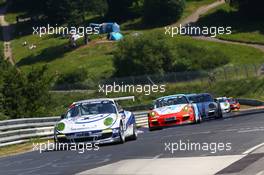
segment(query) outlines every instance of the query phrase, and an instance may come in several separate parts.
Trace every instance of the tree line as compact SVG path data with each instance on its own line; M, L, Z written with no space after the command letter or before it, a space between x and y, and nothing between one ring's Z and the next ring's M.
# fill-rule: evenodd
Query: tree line
M156 22L169 23L178 19L181 15L185 6L185 0L73 0L13 0L13 3L10 4L10 10L17 11L26 12L27 15L31 17L44 19L48 19L49 22L64 24L81 24L85 22L85 17L93 15L97 15L109 20L120 21L126 20L132 18L139 17L143 17L146 24Z
M46 66L39 68L33 68L29 73L24 73L19 70L1 57L0 60L0 120L3 115L12 119L26 117L46 116L46 109L50 104L50 96L49 91L51 86L54 79L52 76L48 76L47 72L47 68Z

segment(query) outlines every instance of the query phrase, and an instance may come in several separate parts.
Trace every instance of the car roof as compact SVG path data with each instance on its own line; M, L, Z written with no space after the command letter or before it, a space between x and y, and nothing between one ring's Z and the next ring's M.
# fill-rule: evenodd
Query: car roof
M74 104L78 104L92 102L108 101L110 101L114 102L114 100L110 98L100 98L96 99L89 99L80 101L74 102Z
M190 97L198 95L196 94L188 94L184 96L189 97Z
M166 98L171 98L176 97L183 96L187 97L186 96L185 94L176 94L174 95L164 96L157 99L154 101Z
M209 93L202 93L198 94L195 95L208 95L213 96Z
M215 98L218 99L229 99L226 97L217 97L219 98Z

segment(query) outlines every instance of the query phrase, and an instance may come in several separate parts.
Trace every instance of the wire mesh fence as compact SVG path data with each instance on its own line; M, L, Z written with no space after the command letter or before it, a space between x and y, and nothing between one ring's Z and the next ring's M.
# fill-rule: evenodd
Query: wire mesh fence
M243 79L253 77L264 75L264 66L261 64L249 64L251 65L233 66L228 66L209 71L193 71L181 72L177 72L162 74L147 75L139 76L134 76L118 78L113 78L104 80L99 83L104 84L134 84L132 85L139 84L156 84L173 83L177 83L193 81L199 81L202 83L210 83L219 81L223 81Z
M209 71L204 70L202 71L196 71L176 72L161 74L146 75L136 76L122 77L105 79L98 82L81 83L75 84L64 84L58 85L53 89L60 90L64 90L85 89L97 89L99 84L102 85L142 85L151 84L149 85L158 84L174 83L195 82L199 82L203 84L207 83L209 85L216 82L220 81L224 81L244 79L248 78L257 77L264 75L264 64L249 64L247 65L227 66L219 68Z

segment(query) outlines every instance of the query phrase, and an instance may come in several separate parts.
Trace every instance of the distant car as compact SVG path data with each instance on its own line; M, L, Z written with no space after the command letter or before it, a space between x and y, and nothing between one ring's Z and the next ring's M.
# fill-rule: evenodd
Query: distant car
M220 103L214 100L214 99L211 94L207 93L204 93L200 94L192 94L188 95L188 98L192 103L197 105L198 109L199 112L202 118L202 119L211 118L222 118L223 116L222 109L221 111Z
M229 98L227 99L230 105L231 110L237 111L240 110L240 106L241 108L240 104L237 99L231 98Z
M220 98L216 98L216 99L220 104L221 109L223 113L227 113L231 112L231 109L230 104L227 97L218 97Z
M180 94L178 95L174 95L162 97L154 101L154 105L153 109L149 112L148 116L148 120L149 130L151 131L165 127L170 126L182 124L194 123L198 123L201 121L201 117L199 115L198 109L196 105L192 104L184 94Z
M114 99L109 99L94 99L76 102L71 105L66 113L62 118L56 125L54 131L54 139L55 143L83 143L90 142L102 144L107 143L117 142L124 143L126 140L126 138L137 139L137 129L134 114L128 111L123 110L117 103Z

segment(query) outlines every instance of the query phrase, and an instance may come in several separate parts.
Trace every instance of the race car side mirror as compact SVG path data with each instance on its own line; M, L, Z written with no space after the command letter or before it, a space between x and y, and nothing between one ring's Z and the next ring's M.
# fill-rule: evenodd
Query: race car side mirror
M153 110L155 108L152 106L148 108L150 109L148 110Z
M193 102L195 101L190 101L191 104L195 103Z
M62 119L64 119L66 117L65 114L63 114L59 117Z

